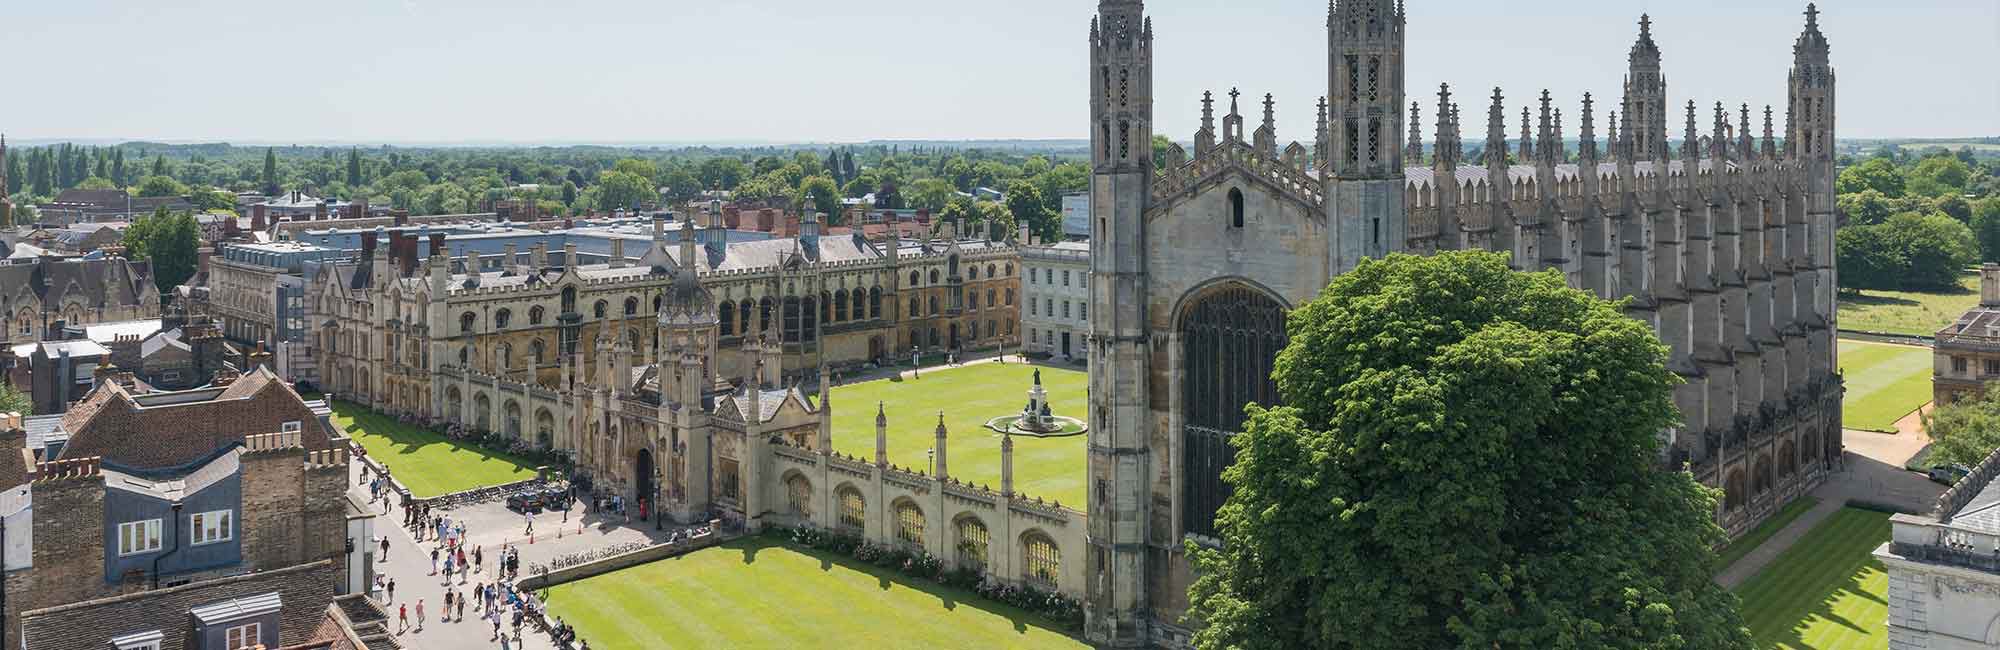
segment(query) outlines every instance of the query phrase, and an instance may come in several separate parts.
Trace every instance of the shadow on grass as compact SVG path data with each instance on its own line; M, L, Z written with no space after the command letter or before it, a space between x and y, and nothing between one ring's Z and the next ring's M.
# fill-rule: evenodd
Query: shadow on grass
M763 549L775 548L794 552L819 560L822 572L830 572L836 567L865 574L875 578L879 589L886 592L895 585L918 591L937 599L942 609L955 610L960 604L1007 618L1016 634L1024 634L1032 627L1067 636L1068 632L1051 625L1036 614L984 598L974 593L940 584L908 577L889 569L858 561L852 558L821 550L788 545L768 538L759 536L739 539L724 544L719 547L743 553L745 565L753 562L757 553Z
M1886 606L1885 595L1871 590L1863 581L1885 569L1872 555L1872 548L1888 538L1887 521L1885 517L1865 525L1849 524L1842 537L1817 544L1808 539L1786 552L1782 566L1776 564L1764 570L1827 572L1843 577L1827 582L1815 601L1801 611L1797 619L1774 633L1758 638L1760 647L1813 648L1823 644L1848 645L1846 636L1852 635L1875 642L1867 645L1879 645L1880 638L1886 635L1886 626L1876 621L1856 621L1835 610L1843 599L1855 598ZM1824 620L1846 630L1837 638L1808 639L1807 635L1817 620ZM1820 525L1836 524L1842 515L1852 510L1844 510ZM1834 564L1832 569L1811 565L1816 562ZM1782 598L1785 594L1773 592L1765 596ZM1817 591L1822 585L1812 584L1805 587ZM1822 628L1818 636L1825 637L1829 634ZM1755 607L1756 603L1746 603L1746 607ZM1811 552L1810 559L1800 555ZM1752 618L1746 610L1746 620Z
M1897 296L1883 295L1870 295L1857 292L1843 293L1839 296L1839 302L1846 304L1860 306L1915 306L1921 304L1920 301Z

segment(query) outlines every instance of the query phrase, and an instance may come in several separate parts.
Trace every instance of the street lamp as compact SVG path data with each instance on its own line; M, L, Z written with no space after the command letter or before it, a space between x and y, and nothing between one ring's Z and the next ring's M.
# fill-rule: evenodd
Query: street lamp
M654 491L651 506L651 515L654 519L656 532L663 530L660 496L662 491L662 483L663 475L658 464L655 462L653 483Z

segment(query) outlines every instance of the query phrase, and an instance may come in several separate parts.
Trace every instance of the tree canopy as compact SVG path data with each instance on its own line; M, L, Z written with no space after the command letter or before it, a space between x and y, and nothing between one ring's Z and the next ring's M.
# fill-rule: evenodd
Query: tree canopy
M126 228L122 241L132 259L150 260L155 284L163 296L168 294L176 287L187 282L196 272L197 256L201 241L201 230L191 215L184 213L172 213L162 207L151 216L138 219Z
M1841 271L1842 289L1859 290L1951 289L1957 287L1960 271L1980 258L1979 241L1966 225L1942 213L1921 214L1909 212L1892 216L1884 223L1849 226L1836 232L1836 255Z
M1659 469L1660 432L1679 419L1669 397L1675 378L1663 366L1667 351L1646 324L1623 316L1619 305L1567 287L1559 272L1511 272L1502 253L1461 252L1366 261L1289 315L1290 344L1279 354L1274 374L1285 406L1250 409L1245 431L1233 439L1238 459L1222 476L1235 490L1217 516L1221 550L1190 545L1198 577L1190 593L1196 646L1207 648L1750 648L1734 595L1711 582L1715 547L1727 538L1712 519L1717 495L1686 472Z
M1938 406L1923 417L1925 429L1932 440L1930 461L1939 465L1960 465L1968 468L1973 467L2000 447L2000 391L1989 386L1976 397Z

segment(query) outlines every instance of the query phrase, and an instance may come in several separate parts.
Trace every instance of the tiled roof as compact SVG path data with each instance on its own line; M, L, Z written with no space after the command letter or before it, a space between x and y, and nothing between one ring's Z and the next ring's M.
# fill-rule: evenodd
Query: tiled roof
M299 421L302 426L300 442L306 449L327 449L330 435L298 395L266 367L258 367L224 388L156 393L135 397L114 383L104 383L65 413L62 427L72 436L62 452L61 458L102 456L107 464L136 469L176 467L197 461L229 445L241 443L246 435L279 432L284 422Z
M0 288L11 294L23 287L33 292L43 305L58 305L71 299L90 307L139 305L146 284L152 282L150 263L142 261L129 261L119 258L67 260L43 260L32 263L0 265Z
M111 638L157 630L162 632L159 650L196 650L185 645L194 635L192 609L235 599L277 592L285 603L279 613L280 645L295 645L309 640L334 599L334 587L341 575L330 559L308 564L69 604L25 612L21 616L21 645L38 650L105 650Z

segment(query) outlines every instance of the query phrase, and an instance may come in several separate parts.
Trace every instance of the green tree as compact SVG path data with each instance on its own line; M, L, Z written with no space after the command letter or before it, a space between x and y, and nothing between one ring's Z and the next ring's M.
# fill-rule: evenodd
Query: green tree
M1619 305L1567 287L1559 272L1514 273L1501 253L1466 252L1366 261L1288 316L1290 343L1279 355L1274 376L1285 407L1251 407L1245 431L1233 439L1238 459L1222 476L1235 490L1217 516L1220 550L1189 544L1198 577L1189 594L1197 648L1751 648L1734 595L1712 582L1713 548L1728 538L1712 519L1717 495L1686 472L1659 470L1660 431L1679 420L1670 397L1675 378L1663 367L1667 350L1645 324L1625 317Z
M188 195L191 203L199 210L211 213L234 213L236 208L235 195L229 192L210 188L193 188Z
M1155 169L1165 170L1168 166L1171 148L1173 144L1170 138L1164 135L1154 134L1151 139L1151 150Z
M1873 189L1890 198L1902 197L1905 190L1905 182L1901 173L1890 160L1876 158L1848 167L1840 172L1836 182L1836 190L1839 195Z
M1850 218L1850 225L1855 226L1881 223L1885 221L1898 210L1892 201L1878 190L1867 189L1857 192L1838 194L1837 207Z
M1978 242L1982 261L1993 262L2000 262L2000 197L1991 197L1972 203L1973 212L1970 225Z
M1045 240L1054 240L1060 238L1060 219L1046 207L1041 191L1034 183L1016 183L1007 191L1006 204L1016 223L1027 225L1036 236Z
M1893 290L1901 288L1899 273L1907 266L1907 261L1893 241L1886 223L1840 228L1836 234L1836 257L1840 273L1839 279L1842 290Z
M144 178L133 190L136 196L145 197L185 196L190 191L187 187L169 176L161 175L151 175Z
M561 204L566 207L571 207L576 204L578 197L578 188L575 183L565 180L561 189Z
M750 170L742 161L731 157L717 157L701 161L698 174L704 189L734 189L750 176Z
M263 164L262 174L260 178L264 193L268 196L275 196L283 190L280 186L274 148L267 148Z
M32 415L32 400L29 394L16 390L10 382L0 382L0 412L9 412L24 415Z
M803 179L794 198L795 203L808 206L815 211L826 215L826 225L838 225L843 218L841 211L841 194L831 178L821 175L817 175Z
M1892 241L1906 259L1909 267L1901 274L1903 289L1955 289L1961 270L1979 260L1976 238L1966 225L1941 213L1923 215L1904 213L1893 216L1884 224L1889 230Z
M1961 399L1937 407L1929 413L1922 416L1925 429L1932 441L1930 460L1936 464L1975 467L1996 449L2000 449L2000 390L1994 390L1991 383L1972 399Z
M686 165L675 165L663 171L660 177L662 191L666 193L669 199L677 203L685 202L697 198L705 188L696 174L696 170Z
M950 201L957 196L956 189L946 180L939 178L924 178L916 181L910 185L906 198L910 207L935 212L943 210Z
M1970 177L1970 169L1967 164L1955 157L1947 155L1924 158L1907 173L1906 189L1910 194L1934 197L1962 193Z
M601 191L597 208L606 211L624 208L629 209L644 203L651 203L657 200L656 190L650 177L623 171L612 170L600 173L598 185Z
M465 188L453 183L437 183L425 187L418 194L416 198L417 205L414 209L417 213L427 215L450 214L461 214L470 213L472 206L472 198Z
M640 176L647 179L656 179L659 175L659 169L656 163L648 160L633 158L627 158L617 161L612 168L617 171Z
M122 242L132 258L150 261L156 287L162 295L169 295L174 288L188 281L195 274L198 249L200 245L200 229L191 215L184 213L171 213L163 205L152 216L140 218L127 227Z
M364 183L362 172L361 160L357 148L351 148L349 152L346 167L346 184L350 187L361 187Z
M101 190L116 189L116 185L109 179L94 176L85 179L77 185L77 189L92 190Z

